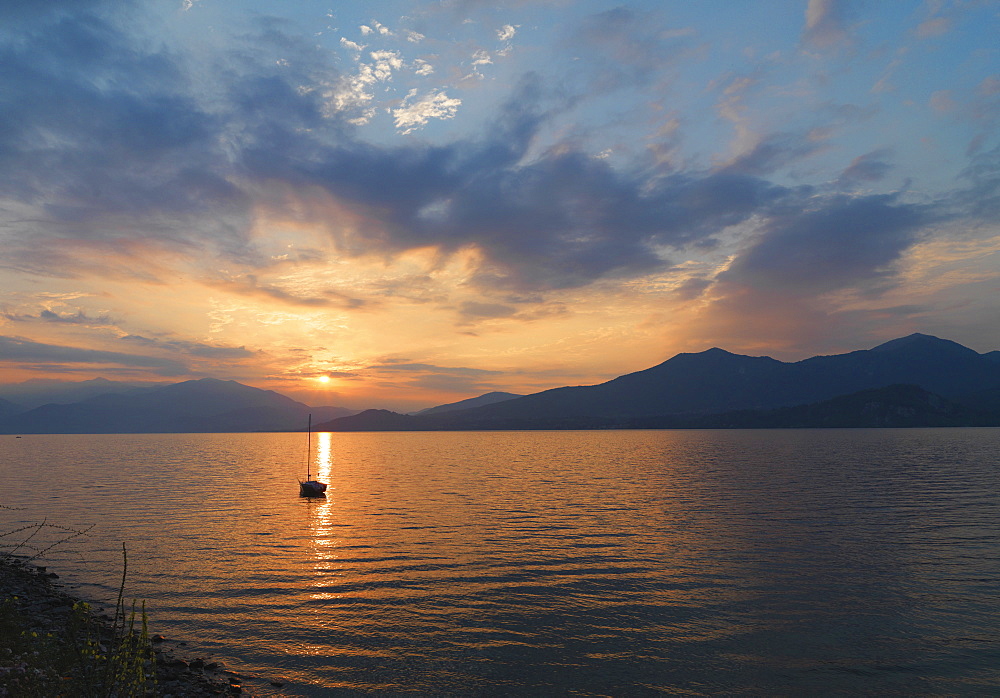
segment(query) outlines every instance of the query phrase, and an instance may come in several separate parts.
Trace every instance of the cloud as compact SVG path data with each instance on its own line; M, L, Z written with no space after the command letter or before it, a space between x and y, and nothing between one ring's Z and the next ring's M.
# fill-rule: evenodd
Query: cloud
M513 316L517 312L516 308L508 305L493 303L486 303L467 301L462 304L459 311L465 320L480 319L504 318Z
M3 65L4 108L0 112L0 170L18 174L0 178L0 197L23 202L32 208L30 232L12 234L11 244L38 248L33 238L40 233L58 239L111 240L122 237L150 237L182 247L194 239L213 239L223 245L234 245L246 213L246 198L225 177L217 164L224 161L217 149L218 124L187 93L180 68L168 53L142 51L113 25L92 14L80 12L70 17L55 16L50 23L25 33L19 40L0 43L0 61Z
M472 57L472 65L475 66L492 64L492 59L488 52L484 50L479 50L474 53Z
M967 185L956 194L957 202L975 218L982 221L1000 221L1000 145L991 150L974 155L968 167L960 174Z
M659 252L662 247L711 244L712 236L723 228L767 212L767 207L793 192L734 169L712 173L689 172L651 180L642 173L618 172L608 163L571 149L546 152L529 162L521 162L535 135L560 108L559 104L546 106L540 81L529 75L498 113L485 138L437 147L418 145L381 149L345 141L338 146L317 144L306 158L289 157L291 150L263 153L248 160L249 171L264 179L288 181L299 189L318 186L337 202L348 202L353 211L364 212L367 222L363 237L344 231L335 231L340 249L385 253L432 246L446 254L472 248L481 252L484 262L473 281L482 286L531 290L579 286L607 276L631 276L662 268L667 264Z
M762 223L755 242L742 251L716 277L713 284L703 289L703 297L709 300L691 326L714 342L749 350L766 347L779 354L785 348L829 345L842 346L846 316L839 312L838 298L845 296L874 299L888 292L899 280L898 262L925 236L930 225L941 219L933 207L901 201L898 195L853 196L835 195L814 200L806 210L790 207L782 213L777 212Z
M701 296L705 290L711 287L712 281L702 278L692 277L681 284L675 291L675 295L682 300L692 300Z
M876 94L895 91L896 88L892 81L896 72L904 62L904 58L909 52L908 48L904 47L897 50L896 54L886 67L877 81L871 88L871 92Z
M736 157L724 167L728 171L754 175L765 175L770 174L794 162L824 150L826 146L822 141L802 134L784 133L774 133L759 139L752 148Z
M369 121L375 112L368 107L375 97L373 90L376 85L390 81L394 72L404 67L404 63L399 52L390 50L377 50L369 53L370 62L359 62L355 74L342 76L334 82L334 88L323 91L323 96L326 101L325 115L330 116L342 115L354 124L363 124Z
M4 265L30 261L33 273L64 274L89 262L81 249L125 249L136 241L155 241L147 257L169 250L203 264L238 268L223 280L208 282L231 292L304 307L356 308L363 303L349 293L295 289L239 271L268 265L251 236L262 209L326 231L338 255L377 258L430 247L443 256L474 251L478 265L465 281L485 299L457 307L465 319L515 316L510 304L490 301L511 291L539 293L672 270L677 255L712 249L736 225L761 233L710 289L707 280L689 280L678 293L693 297L714 293L731 298L737 289L787 289L810 296L871 281L872 289L891 279L891 267L929 218L925 208L861 195L822 199L819 187L780 185L773 175L792 164L827 153L828 142L792 128L765 132L723 167L703 168L675 162L672 169L596 158L572 138L552 139L551 134L595 86L610 91L632 86L650 87L684 50L691 32L670 27L656 14L623 7L591 16L569 38L579 55L587 89L526 73L482 129L442 143L409 139L363 141L357 127L373 117L376 89L387 88L401 70L429 75L430 64L391 50L371 50L345 39L347 72L341 72L313 40L285 34L281 24L264 20L204 65L128 34L91 4L62 17L71 5L57 3L60 13L40 9L28 32L0 45L5 110L0 110L0 167L13 175L0 178L0 196L25 208L4 232ZM443 87L428 90L415 88L390 113L399 134L412 134L436 120L455 119L464 104ZM844 3L814 0L808 6L802 42L825 49L850 42ZM853 160L837 181L845 187L882 181L891 172L888 149L878 148ZM997 197L988 159L977 159L966 175L984 213ZM757 75L729 84L729 97L740 98ZM501 41L514 37L515 25L504 25L496 34ZM994 82L983 81L980 92L995 95ZM370 37L388 35L372 21Z
M7 319L13 321L41 321L60 324L69 324L87 326L112 326L118 324L106 312L93 318L80 309L75 312L60 312L44 309L37 316L31 315L16 315L6 311L0 314Z
M977 93L982 96L993 96L1000 95L1000 75L992 75L983 79L977 88Z
M858 197L834 196L811 210L793 211L775 215L764 224L758 241L731 264L718 278L721 282L797 296L806 295L813 296L848 287L873 285L880 288L891 276L890 265L898 260L902 253L920 239L920 233L934 218L923 205L899 203L893 195L872 195Z
M48 310L42 310L39 316L43 321L59 323L89 325L89 326L100 325L112 325L116 323L106 314L96 317L89 317L81 310L74 313L59 313Z
M830 49L850 42L851 36L846 26L846 3L842 0L809 0L806 11L806 22L802 37L803 44L813 48L822 49Z
M94 6L99 5L105 0L8 0L0 4L0 18L9 22L21 21L27 24L49 20L55 13L63 11L89 11Z
M957 105L952 96L952 90L942 90L933 92L929 100L929 104L933 110L939 113L947 113L955 110Z
M585 285L599 279L640 275L669 267L665 249L712 245L718 230L766 213L780 199L799 195L760 177L818 146L783 133L769 137L722 172L680 172L666 178L640 171L623 171L570 145L526 157L539 131L574 104L534 75L526 74L480 137L444 144L373 145L359 140L350 122L367 119L372 84L388 81L404 62L396 51L374 51L352 76L330 75L328 63L311 43L283 33L281 25L263 20L226 57L211 112L192 96L185 62L165 52L152 53L97 16L82 16L6 47L16 109L0 117L9 126L0 132L0 160L20 177L3 179L8 197L37 202L37 218L13 244L25 254L43 248L38 239L86 238L125 248L125 238L154 238L158 244L201 259L215 255L252 268L267 264L249 236L258 206L301 212L302 197L320 192L365 224L356 230L327 225L340 254L390 254L432 246L444 254L475 249L483 262L470 281L481 289L547 290ZM673 50L657 38L658 24L630 10L621 9L590 18L583 31L601 37L597 51L642 74ZM436 119L453 119L462 102L439 89L420 95L414 91L392 114L400 133L410 133ZM342 307L358 305L348 296L297 293L247 277L227 289L293 304ZM83 258L65 251L57 263L33 267L66 270ZM54 134L57 145L40 158L33 145ZM59 62L39 62L36 57L60 52ZM328 225L321 213L306 213L314 222ZM133 86L127 92L109 87L122 84Z
M951 19L943 17L935 17L924 21L917 28L915 32L919 38L926 38L937 37L945 34L951 30L953 23Z
M188 255L203 254L204 245L223 258L256 268L266 264L249 237L257 206L286 209L327 227L341 255L394 254L418 248L436 248L443 255L474 249L482 261L468 281L487 294L502 290L539 291L584 286L600 279L634 277L671 268L670 253L688 247L712 248L721 230L752 220L768 221L783 207L807 201L812 191L774 185L764 178L779 169L823 150L824 143L796 133L771 133L720 170L663 173L620 169L569 144L528 155L539 133L575 104L534 75L525 76L481 135L439 146L425 144L375 145L359 140L352 124L369 118L373 85L386 82L406 64L398 51L372 51L351 75L330 74L328 63L309 43L283 33L280 25L263 21L228 55L211 112L190 94L185 64L176 56L142 47L96 15L27 38L32 51L6 46L11 66L26 73L11 80L20 106L5 118L15 136L0 142L0 159L24 177L4 179L8 195L24 201L41 201L42 222L16 242L26 251L39 249L36 236L96 238L115 245L119 236L149 236ZM675 40L663 41L656 17L621 8L589 17L580 34L597 42L591 57L641 80L677 50ZM253 274L209 282L228 291L306 307L358 308L363 301L337 291L303 292L260 281ZM421 94L414 91L391 113L399 133L410 134L434 120L454 119L462 102L441 89ZM856 181L884 174L887 166L874 155L855 162L843 175ZM60 134L60 146L40 159L33 148L44 132ZM459 312L467 319L487 317L506 305L465 305ZM347 212L364 223L352 229L323 214L332 209ZM319 192L337 205L310 212L303 199ZM58 70L34 57L61 50ZM821 4L817 27L836 15L834 5ZM63 269L74 261L65 257L49 267ZM132 84L126 93L105 86Z
M363 51L366 47L366 46L350 40L343 36L340 40L340 45L346 48L359 53Z
M318 295L303 295L294 293L273 284L263 283L253 274L247 274L240 277L229 279L216 279L203 281L210 286L231 293L273 301L293 306L316 307L327 307L351 309L359 308L367 304L365 300L349 296L328 288Z
M567 40L568 45L576 52L585 47L578 59L583 63L589 64L590 79L587 88L589 93L617 91L632 86L646 87L654 77L683 54L690 33L670 31L656 12L644 13L626 6L616 8L592 15L586 18Z
M422 363L396 362L384 362L367 367L366 373L382 377L398 390L427 390L468 395L487 392L499 388L490 380L504 376L504 372L465 367L451 367Z
M516 27L509 24L507 24L496 31L497 39L503 42L510 41L516 35Z
M165 340L134 335L121 336L121 341L193 356L201 358L232 360L238 360L254 357L255 353L248 350L242 346L238 347L224 346L180 340Z
M462 367L444 367L430 364L406 362L387 362L367 367L381 371L404 372L408 373L415 372L419 373L426 372L459 376L474 376L501 375L502 371L496 371L476 368Z
M174 376L187 374L187 368L177 361L156 357L108 351L85 349L41 343L26 339L6 336L0 336L0 361L16 363L29 363L33 365L58 364L82 364L109 365L146 368L161 376Z
M433 91L410 103L406 102L416 96L417 90L413 89L407 96L402 106L392 110L395 126L404 135L409 134L426 124L433 119L447 120L454 117L462 103L460 99L448 97L443 91Z
M888 149L879 149L866 154L856 157L840 176L840 182L849 184L865 182L876 182L884 179L891 170L893 166L885 159L890 153Z

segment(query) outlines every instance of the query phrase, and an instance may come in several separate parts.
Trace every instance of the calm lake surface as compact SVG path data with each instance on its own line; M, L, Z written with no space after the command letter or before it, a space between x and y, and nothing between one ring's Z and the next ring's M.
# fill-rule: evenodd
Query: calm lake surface
M1000 429L920 429L906 430L616 431L313 434L313 471L331 485L327 500L300 500L295 477L305 474L305 434L60 435L0 437L0 504L2 531L42 520L70 527L96 526L85 536L46 555L44 562L85 598L113 599L121 573L121 543L129 548L128 596L147 600L154 631L190 642L192 654L212 655L238 671L289 681L282 689L246 682L251 690L264 695L808 695L1000 695Z

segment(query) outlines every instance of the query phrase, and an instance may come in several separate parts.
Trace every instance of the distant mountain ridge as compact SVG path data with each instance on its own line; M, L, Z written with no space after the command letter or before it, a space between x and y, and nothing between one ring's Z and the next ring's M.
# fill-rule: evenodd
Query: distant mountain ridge
M451 403L441 405L421 410L412 414L421 415L425 415L438 414L477 407L497 403L516 398L523 397L522 395L504 392L495 391L471 398Z
M251 387L232 381L205 378L157 387L136 388L128 391L101 394L68 404L50 403L0 419L0 433L159 433L285 431L305 429L308 414L320 421L351 414L353 410L334 407L311 407L275 392Z
M6 399L26 409L30 409L47 404L58 403L67 404L110 393L126 393L137 389L163 387L164 383L127 381L114 381L103 378L95 378L84 381L69 382L47 379L36 379L16 384L0 385L0 399Z
M5 418L24 411L26 410L22 405L0 398L0 419Z
M677 355L658 365L591 386L568 386L523 396L506 393L491 393L407 415L384 410L356 411L337 407L311 407L280 394L230 381L208 378L169 384L136 385L100 380L61 385L50 381L2 386L0 396L0 433L136 433L290 431L303 430L308 413L313 415L314 430L345 431L649 428L730 428L820 426L1000 426L1000 350L980 354L955 342L915 333L869 349L790 362L735 354L718 348ZM52 402L38 406L9 398L17 394L36 401L41 395L86 396L66 403Z
M976 392L989 396L991 390L1000 390L1000 364L992 351L986 356L952 341L917 333L881 344L875 348L787 363L770 358L738 355L715 347L699 353L681 353L658 365L596 385L557 388L495 404L441 414L417 415L401 421L393 418L393 428L424 429L507 429L630 428L639 423L692 424L700 417L747 410L756 411L811 405L860 392L900 384L916 386L927 392L957 402ZM388 428L388 421L380 425L376 416L363 414L319 425L320 429L343 430Z
M766 410L746 410L702 417L690 421L685 426L695 428L881 428L959 426L991 426L1000 424L1000 414L980 409L943 398L914 385L897 384L879 388L865 390L812 404ZM633 427L661 428L676 421L668 419L633 423Z

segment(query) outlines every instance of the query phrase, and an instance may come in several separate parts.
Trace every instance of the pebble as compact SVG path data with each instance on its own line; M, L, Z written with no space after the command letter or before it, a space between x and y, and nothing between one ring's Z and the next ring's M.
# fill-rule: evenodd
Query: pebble
M62 632L77 600L54 582L58 575L47 572L46 568L34 566L0 553L0 600L14 598L18 608L28 619L31 629L37 632ZM169 641L162 635L154 635L149 639L158 646L156 653L157 681L160 697L199 698L227 693L244 693L238 676L232 673L220 675L221 664L215 661L206 662L201 658L188 661L163 648ZM104 615L94 617L99 622L107 623L110 617Z

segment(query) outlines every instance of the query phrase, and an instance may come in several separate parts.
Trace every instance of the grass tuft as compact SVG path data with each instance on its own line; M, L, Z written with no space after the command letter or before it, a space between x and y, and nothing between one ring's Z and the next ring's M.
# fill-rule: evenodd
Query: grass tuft
M129 698L157 695L155 657L148 632L148 621L144 602L137 607L137 600L126 605L124 592L127 575L127 549L122 544L123 570L114 617L110 623L96 617L90 605L84 602L76 602L62 618L62 626L39 631L38 610L12 594L0 600L0 696L16 696L25 698L67 696L83 698ZM20 571L30 584L48 584L47 580L31 573L22 567ZM14 570L13 555L0 550L0 560ZM82 532L70 531L72 538Z

